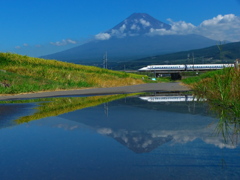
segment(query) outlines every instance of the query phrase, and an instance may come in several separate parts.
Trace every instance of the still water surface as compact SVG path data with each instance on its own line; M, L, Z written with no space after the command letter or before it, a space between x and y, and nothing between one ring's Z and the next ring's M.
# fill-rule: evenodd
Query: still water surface
M24 179L104 179L177 179L240 179L240 150L237 142L229 140L219 132L219 120L209 109L207 103L187 100L183 101L161 101L136 95L131 97L116 96L82 97L70 97L13 102L10 101L0 104L0 180L15 179L19 180Z

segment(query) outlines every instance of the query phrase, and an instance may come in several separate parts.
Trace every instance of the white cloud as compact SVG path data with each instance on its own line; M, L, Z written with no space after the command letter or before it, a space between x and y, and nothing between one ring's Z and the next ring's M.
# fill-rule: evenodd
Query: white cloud
M73 40L69 39L63 39L62 41L52 42L49 43L56 46L64 46L70 44L76 44L77 42Z
M115 29L112 29L111 34L113 36L117 36L115 37L121 38L126 36L126 33L123 33L123 31L124 27L122 26L119 30Z
M170 30L160 29L150 29L150 31L149 35L163 35L182 34L180 35L187 34L197 34L202 35L211 39L218 40L238 41L240 41L240 17L238 17L233 14L223 15L219 15L211 19L203 21L199 26L194 26L193 24L182 21L175 22L170 19L168 19L172 27Z
M66 43L72 44L76 44L77 42L73 40L69 39L65 40L68 42Z
M189 23L184 22L186 21L173 22L170 18L169 21L171 21L172 28L171 29L172 31L177 33L180 34L188 34L193 32L196 28L193 24Z
M202 22L200 26L207 26L211 25L209 26L221 24L228 22L234 21L236 16L232 14L227 14L229 15L221 16L223 15L218 15L218 16L213 18L213 19L206 20Z
M140 19L140 23L144 26L147 27L151 25L150 22L147 21L143 19Z
M111 38L111 35L108 33L100 33L96 35L95 34L95 38L98 40L107 40Z
M181 35L188 34L194 33L192 32L196 29L196 25L195 27L194 25L190 23L186 23L185 21L181 21L175 22L170 19L167 20L169 21L171 25L171 29L170 30L162 29L155 29L151 28L150 30L150 34L157 35L170 35L177 34Z
M218 15L218 16L208 20L203 21L197 29L196 33L207 37L212 39L219 40L223 41L221 40L236 41L240 41L240 17L238 17L233 14L228 14L228 15L221 16L223 15Z
M25 43L21 46L15 46L15 49L20 49L24 47L28 47L29 45L26 43Z

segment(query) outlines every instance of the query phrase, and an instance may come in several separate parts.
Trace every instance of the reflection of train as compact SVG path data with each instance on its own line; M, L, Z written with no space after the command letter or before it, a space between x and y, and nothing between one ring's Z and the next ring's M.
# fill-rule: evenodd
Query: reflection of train
M152 96L140 97L140 99L150 102L177 102L192 101L205 101L205 99L197 99L196 97L189 95L182 96L184 95L180 96Z
M234 64L193 64L185 64L187 65L182 64L180 65L150 65L146 67L139 69L139 71L152 71L157 70L168 71L175 70L180 71L197 70L211 70L222 69L226 67L234 67Z

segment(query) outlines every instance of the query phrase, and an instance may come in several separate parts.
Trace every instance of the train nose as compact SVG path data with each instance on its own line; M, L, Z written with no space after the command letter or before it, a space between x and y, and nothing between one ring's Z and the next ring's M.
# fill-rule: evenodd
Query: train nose
M148 69L145 67L142 68L137 70L140 71L144 71Z

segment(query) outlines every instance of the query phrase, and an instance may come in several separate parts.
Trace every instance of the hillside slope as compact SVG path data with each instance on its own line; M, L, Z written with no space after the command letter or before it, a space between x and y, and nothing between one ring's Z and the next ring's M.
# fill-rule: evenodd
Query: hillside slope
M84 88L85 87L112 87L128 85L139 84L144 83L142 80L142 76L109 70L95 67L78 65L70 63L65 63L60 61L52 60L48 60L23 56L17 54L5 53L0 53L0 94L13 94L27 92L33 92L51 90Z

